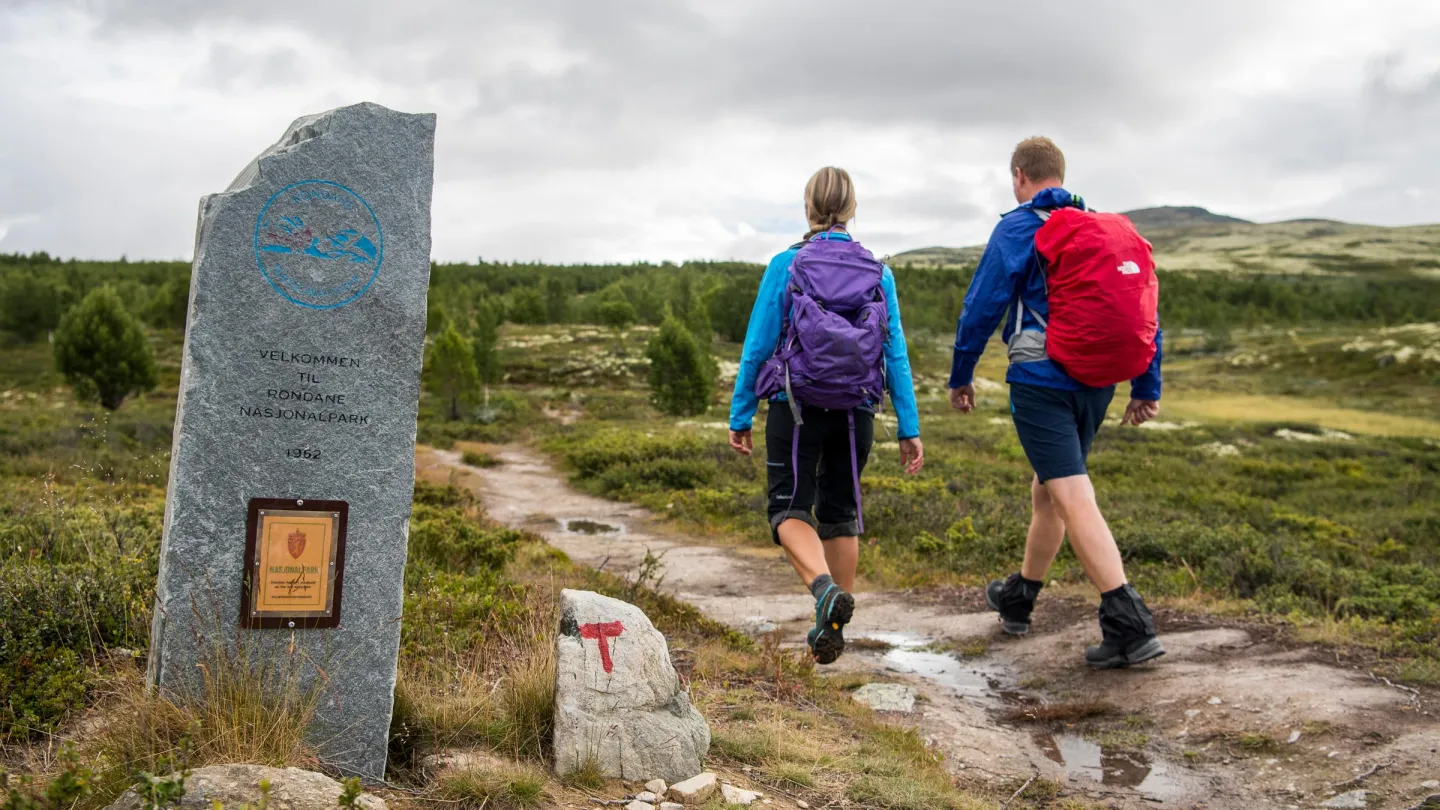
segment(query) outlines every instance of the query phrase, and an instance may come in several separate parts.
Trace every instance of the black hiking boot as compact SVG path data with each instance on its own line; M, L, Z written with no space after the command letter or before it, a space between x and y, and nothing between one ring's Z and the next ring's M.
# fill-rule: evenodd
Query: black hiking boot
M1087 665L1096 669L1124 668L1157 658L1166 652L1156 636L1153 618L1143 600L1131 585L1127 584L1103 594L1098 613L1103 639L1100 644L1087 648L1085 655Z
M1003 581L999 580L992 581L986 588L986 600L989 607L998 613L1003 631L1008 634L1018 636L1028 634L1030 627L1030 618L1036 598L1043 586L1042 582L1026 579L1016 572Z

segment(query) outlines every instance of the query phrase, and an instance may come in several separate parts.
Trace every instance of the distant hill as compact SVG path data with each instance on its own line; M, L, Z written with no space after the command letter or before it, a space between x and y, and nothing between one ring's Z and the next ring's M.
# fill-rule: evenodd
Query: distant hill
M1165 206L1125 212L1153 245L1158 267L1167 271L1327 275L1386 274L1440 278L1440 225L1389 227L1354 224L1322 219L1302 219L1272 223L1258 223L1214 213L1198 206ZM893 255L891 265L920 267L961 266L977 264L984 245L958 248L929 247Z
M1135 225L1138 229L1143 231L1149 228L1175 228L1202 225L1227 224L1254 224L1247 220L1213 213L1205 208L1196 206L1159 206L1123 212Z

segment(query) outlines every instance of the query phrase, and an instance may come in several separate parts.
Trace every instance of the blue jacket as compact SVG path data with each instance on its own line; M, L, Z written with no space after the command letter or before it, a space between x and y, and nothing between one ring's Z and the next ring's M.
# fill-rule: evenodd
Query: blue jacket
M1002 338L1007 344L1015 330L1016 296L1022 297L1025 311L1023 329L1043 330L1034 313L1048 320L1049 313L1043 273L1033 240L1042 222L1033 208L1085 207L1083 199L1060 188L1041 189L1032 200L1005 214L994 230L970 284L958 323L949 386L954 389L973 381L975 367L996 327L1004 320ZM1054 360L1044 360L1010 365L1006 381L1071 391L1084 391L1088 387L1070 377ZM1156 333L1157 351L1149 369L1131 383L1131 398L1145 400L1160 400L1161 391L1162 333Z
M790 273L790 265L799 249L793 247L778 254L769 262L759 287L748 325L732 400L729 424L731 430L750 430L759 401L754 389L759 369L773 354L781 336L788 297L786 288ZM882 290L887 303L890 333L885 349L886 377L898 423L897 438L906 439L919 437L919 423L905 338L902 326L894 275L887 265L882 274ZM829 238L850 240L849 235L835 230ZM774 399L783 400L783 394Z

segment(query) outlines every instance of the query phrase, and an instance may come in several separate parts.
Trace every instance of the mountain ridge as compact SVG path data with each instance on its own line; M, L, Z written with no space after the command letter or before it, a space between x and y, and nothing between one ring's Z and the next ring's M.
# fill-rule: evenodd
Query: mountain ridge
M1327 275L1386 274L1440 278L1440 224L1409 226L1372 226L1322 219L1298 219L1267 223L1259 223L1212 212L1200 206L1157 206L1123 212L1153 246L1157 265L1161 270L1192 272L1224 272L1240 274ZM984 244L956 248L935 246L905 251L891 256L892 264L899 267L938 267L975 265L983 254Z

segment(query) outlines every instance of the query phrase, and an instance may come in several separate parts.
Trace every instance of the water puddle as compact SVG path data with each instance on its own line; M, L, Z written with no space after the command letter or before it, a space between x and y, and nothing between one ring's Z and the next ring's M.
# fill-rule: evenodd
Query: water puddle
M993 701L999 698L1004 670L995 664L982 661L964 661L949 653L926 649L934 640L902 633L871 633L864 637L874 641L890 645L882 660L888 670L904 674L912 674L930 680L955 695L976 700Z
M1158 800L1179 799L1188 794L1187 780L1168 762L1150 757L1140 752L1111 749L1074 734L1040 734L1035 740L1048 758L1060 764L1071 777L1085 778L1105 785L1132 788L1146 797Z
M577 518L575 519L565 519L560 521L564 531L574 534L595 535L601 534L622 533L622 527L596 521L586 518Z

